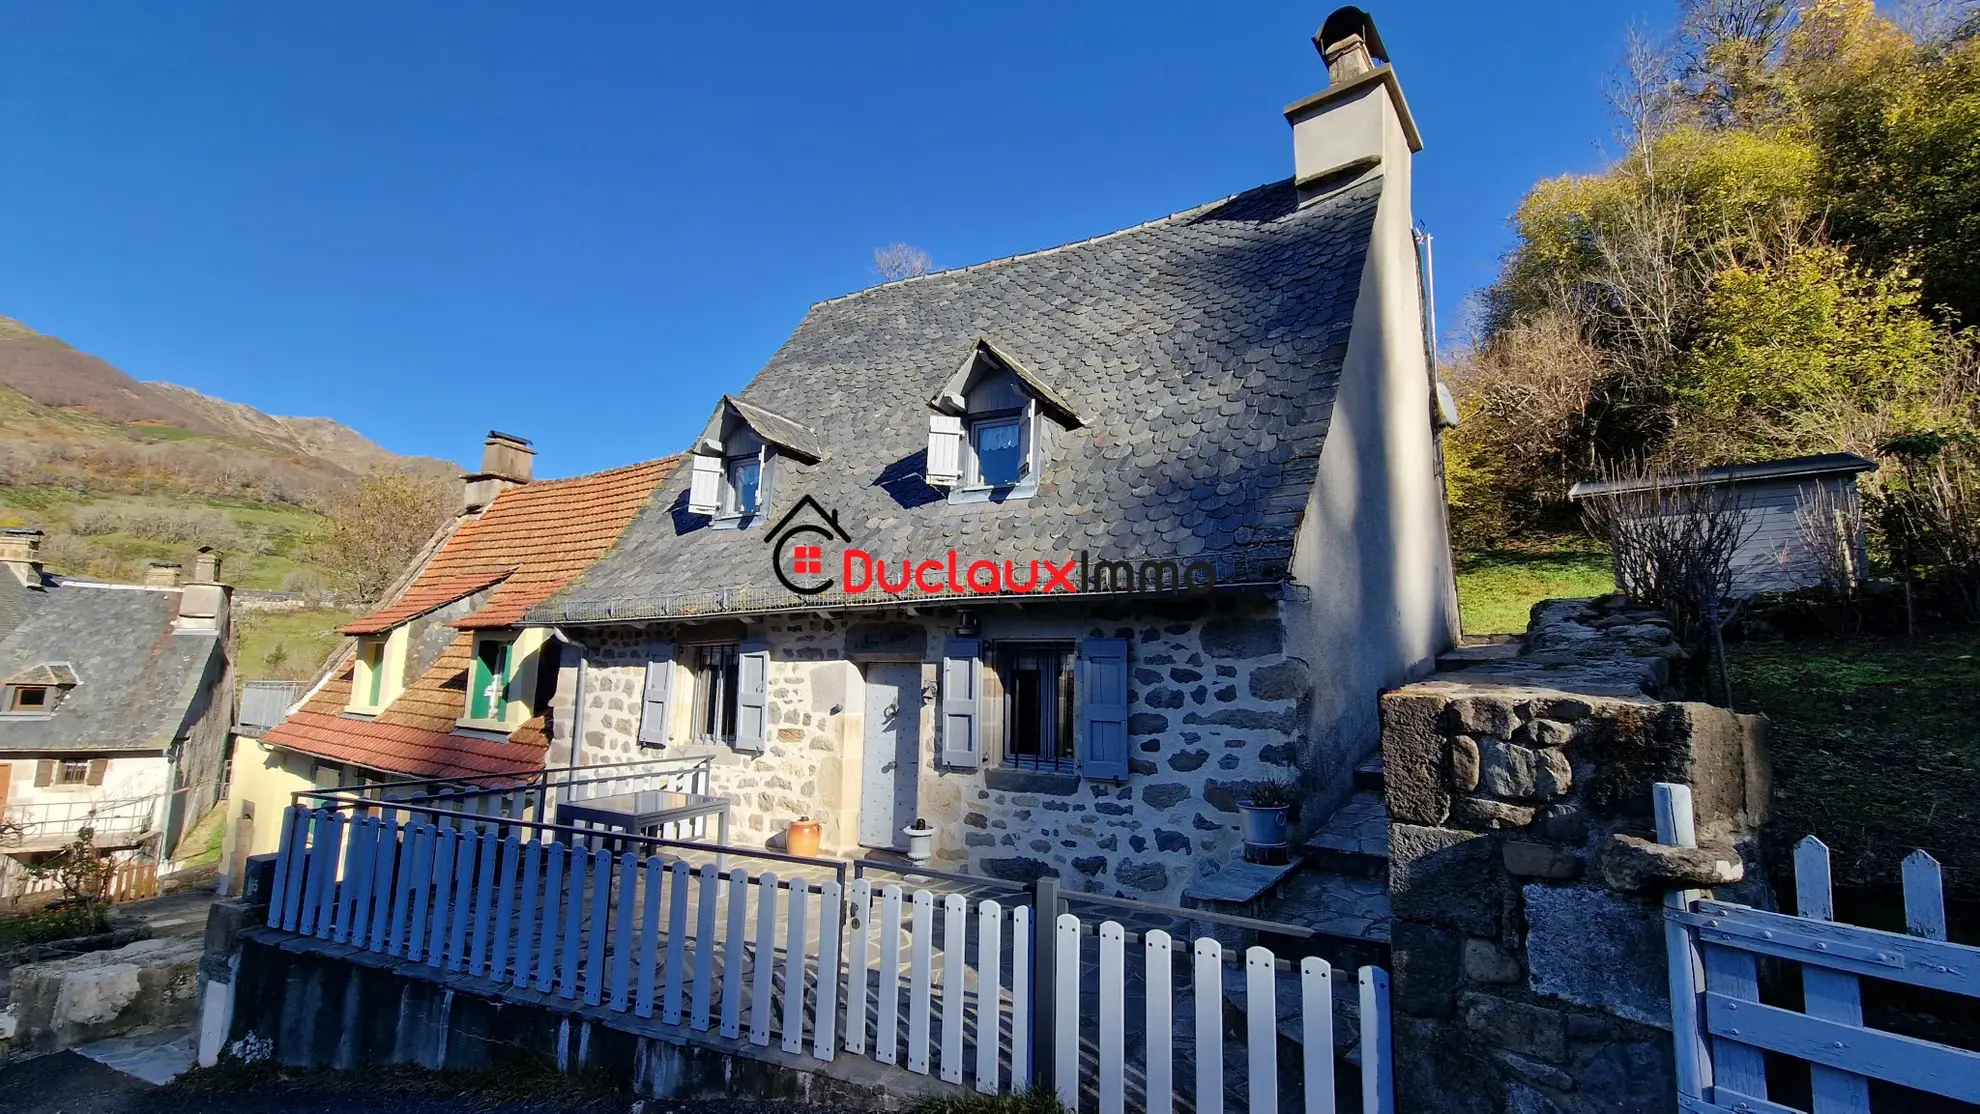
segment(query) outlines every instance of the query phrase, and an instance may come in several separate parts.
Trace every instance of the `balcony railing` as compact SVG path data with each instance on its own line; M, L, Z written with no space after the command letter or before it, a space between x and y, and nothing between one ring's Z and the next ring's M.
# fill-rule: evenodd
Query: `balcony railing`
M153 830L160 797L155 795L111 800L87 798L6 805L2 814L12 831L0 848L4 853L55 849L75 839L80 829L91 828L95 845L100 848L127 846Z

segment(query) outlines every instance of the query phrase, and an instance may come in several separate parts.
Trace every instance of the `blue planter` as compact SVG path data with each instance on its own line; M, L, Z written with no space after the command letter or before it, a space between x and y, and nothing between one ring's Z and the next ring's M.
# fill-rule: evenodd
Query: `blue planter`
M1249 845L1262 848L1280 848L1287 844L1289 806L1259 806L1240 802L1241 830L1244 842Z

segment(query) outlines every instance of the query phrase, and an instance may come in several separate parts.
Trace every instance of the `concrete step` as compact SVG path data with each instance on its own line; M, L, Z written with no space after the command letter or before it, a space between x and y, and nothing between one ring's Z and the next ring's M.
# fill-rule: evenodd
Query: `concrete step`
M1386 879L1389 850L1389 820L1382 795L1372 790L1361 790L1354 793L1301 847L1302 853L1323 869L1345 874Z
M1260 908L1303 864L1297 859L1285 865L1270 865L1239 861L1225 864L1221 869L1194 882L1183 893L1185 906L1241 916L1257 916Z
M1354 789L1374 792L1379 794L1385 792L1385 766L1383 756L1378 752L1366 759L1355 767L1353 781Z

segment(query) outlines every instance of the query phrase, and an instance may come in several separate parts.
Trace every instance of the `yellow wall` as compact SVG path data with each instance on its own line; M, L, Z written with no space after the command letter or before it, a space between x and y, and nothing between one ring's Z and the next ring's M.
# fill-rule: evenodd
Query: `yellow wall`
M283 812L291 803L291 793L315 787L311 777L316 763L311 757L277 748L266 750L257 739L236 735L233 743L229 796L225 803L226 824L219 872L225 883L225 893L238 893L241 874L236 864L238 829L247 804L252 802L254 819L248 856L275 852L279 839Z

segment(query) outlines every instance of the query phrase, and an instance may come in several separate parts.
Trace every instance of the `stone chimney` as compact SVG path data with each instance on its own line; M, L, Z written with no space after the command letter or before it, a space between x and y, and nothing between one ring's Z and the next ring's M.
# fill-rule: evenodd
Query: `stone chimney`
M192 580L181 589L179 615L174 624L174 634L211 633L224 636L229 624L231 588L219 582L220 558L210 547L202 547L196 556Z
M39 587L42 583L43 566L39 556L39 546L44 534L40 529L0 529L0 560L23 586Z
M179 563L157 561L151 561L148 566L143 584L150 587L171 588L179 586L182 567Z
M463 513L476 513L486 508L502 490L529 483L533 477L534 450L529 440L513 435L490 430L484 443L484 453L480 470L465 477Z
M1372 17L1357 7L1342 7L1329 16L1312 40L1328 67L1328 87L1289 106L1283 112L1294 133L1295 181L1304 202L1374 171L1393 176L1406 188L1409 157L1423 145Z

